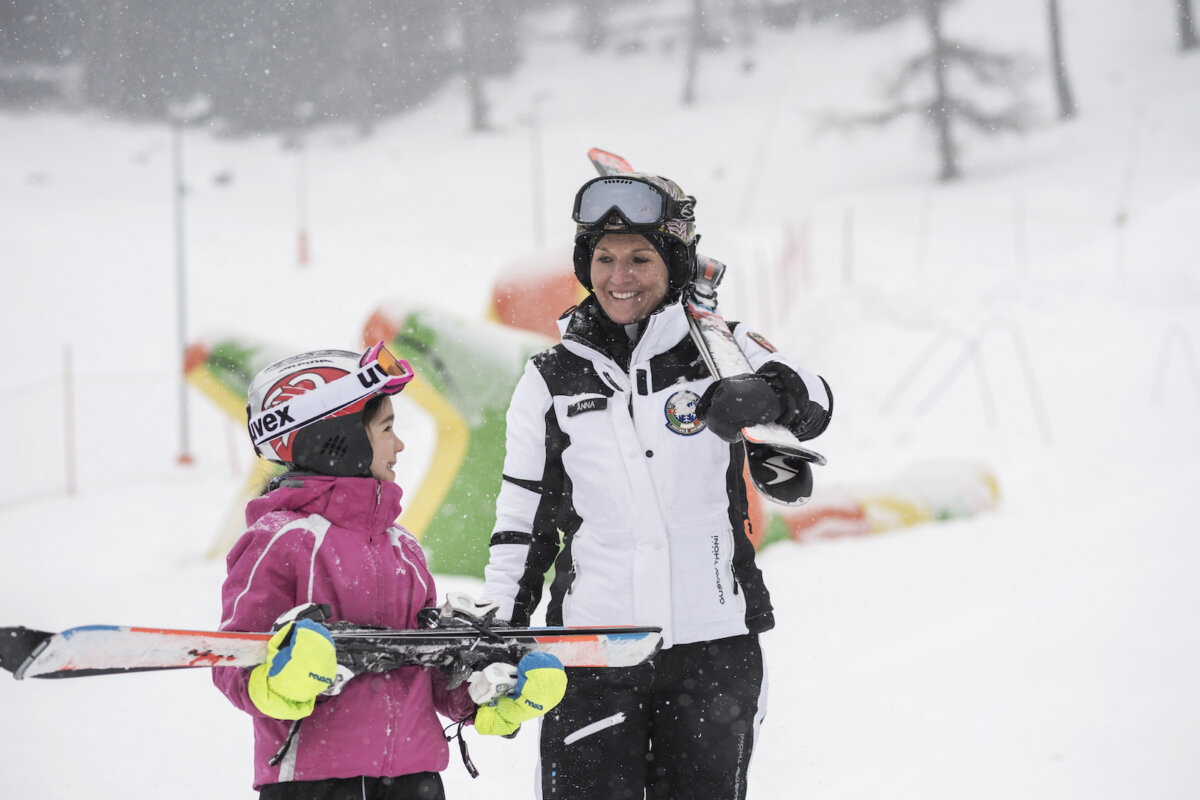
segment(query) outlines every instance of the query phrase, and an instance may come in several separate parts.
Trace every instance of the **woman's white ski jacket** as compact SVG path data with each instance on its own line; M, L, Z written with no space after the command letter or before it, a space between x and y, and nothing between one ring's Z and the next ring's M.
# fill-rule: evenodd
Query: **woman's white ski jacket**
M545 618L550 625L653 625L662 627L665 646L764 631L774 624L769 596L754 558L743 475L744 447L721 440L695 418L696 402L713 380L690 336L682 304L669 304L651 316L625 370L605 351L604 334L595 317L594 297L559 321L562 343L530 358L507 412L507 449L483 596L500 604L499 616L526 625L540 601L546 571L555 566ZM781 361L803 378L812 399L831 407L825 381L782 358L763 338L734 325L735 338L755 369L768 361Z

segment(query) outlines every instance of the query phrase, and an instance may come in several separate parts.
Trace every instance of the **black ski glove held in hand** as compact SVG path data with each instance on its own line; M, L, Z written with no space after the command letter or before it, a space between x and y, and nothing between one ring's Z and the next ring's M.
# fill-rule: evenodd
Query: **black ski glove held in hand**
M756 374L743 374L720 379L706 389L697 406L697 414L710 430L722 439L729 442L737 441L742 428L762 423L773 422L779 417L782 409L779 397L766 379Z
M811 439L823 432L828 425L831 417L831 411L810 399L809 393L803 379L787 366L778 362L767 362L756 373L766 379L775 392L781 404L781 413L775 420L788 429L801 441ZM832 393L827 383L821 378L828 396L832 403Z

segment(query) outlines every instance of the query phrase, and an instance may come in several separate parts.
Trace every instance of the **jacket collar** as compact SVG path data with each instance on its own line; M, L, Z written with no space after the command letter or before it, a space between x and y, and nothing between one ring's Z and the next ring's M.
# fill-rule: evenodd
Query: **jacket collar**
M364 531L373 537L386 531L400 515L402 490L396 483L372 478L335 477L306 473L289 473L271 482L276 487L250 502L246 510L247 524L252 525L263 516L274 511L291 511L308 514L319 514L338 527Z
M590 360L598 355L620 365L626 372L632 364L645 361L674 347L688 332L687 318L681 301L677 300L662 306L649 316L640 336L633 344L627 363L622 363L619 340L614 342L614 337L626 335L619 325L615 327L605 318L594 295L590 296L558 320L563 345L570 351Z

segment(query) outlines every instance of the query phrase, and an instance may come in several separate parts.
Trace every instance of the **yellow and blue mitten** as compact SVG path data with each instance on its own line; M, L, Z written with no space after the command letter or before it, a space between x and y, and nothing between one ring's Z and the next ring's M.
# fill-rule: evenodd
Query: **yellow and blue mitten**
M522 722L541 716L556 706L563 698L567 682L566 674L559 659L551 654L543 652L532 652L523 656L517 666L517 682L510 695L501 697L476 709L475 728L480 734L510 736L518 730Z
M332 637L325 626L306 618L286 623L269 641L267 661L251 670L248 690L251 700L262 713L277 719L292 720L304 718L313 712L316 697L332 687L337 673L336 649Z

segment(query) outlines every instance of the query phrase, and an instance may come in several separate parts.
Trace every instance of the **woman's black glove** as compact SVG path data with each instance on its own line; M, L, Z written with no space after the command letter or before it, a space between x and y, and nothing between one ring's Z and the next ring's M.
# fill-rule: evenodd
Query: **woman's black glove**
M790 368L780 362L767 362L757 372L773 389L781 405L781 413L773 420L787 428L801 441L814 438L825 430L831 418L831 410L811 400L803 379ZM832 393L822 377L826 392L832 404Z
M706 389L697 406L697 414L710 430L722 439L729 442L737 441L742 428L762 423L773 422L779 417L783 409L778 395L766 378L758 374L741 374L717 380Z
M825 430L831 418L831 411L811 400L805 382L795 371L780 362L767 362L756 373L733 376L716 381L705 391L697 406L697 415L717 435L725 441L737 441L742 428L756 424L777 422L787 428L801 441L813 438ZM828 397L832 395L826 382L825 387Z

